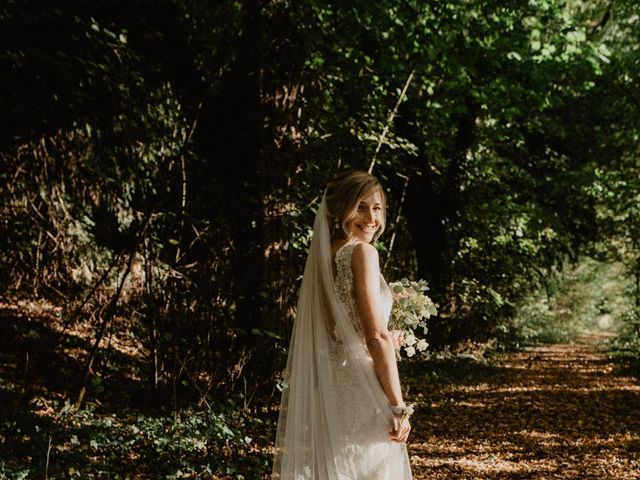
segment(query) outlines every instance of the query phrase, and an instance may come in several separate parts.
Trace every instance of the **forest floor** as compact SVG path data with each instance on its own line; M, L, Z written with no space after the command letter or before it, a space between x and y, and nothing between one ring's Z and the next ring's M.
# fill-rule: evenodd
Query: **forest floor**
M459 359L457 367L452 368L450 359L439 371L437 363L424 378L411 378L411 385L414 398L421 398L414 416L414 431L408 448L415 480L458 479L613 479L617 480L640 479L640 384L623 361L609 355L603 345L611 334L598 333L579 337L574 343L541 345L515 353L497 354L489 361L471 355Z

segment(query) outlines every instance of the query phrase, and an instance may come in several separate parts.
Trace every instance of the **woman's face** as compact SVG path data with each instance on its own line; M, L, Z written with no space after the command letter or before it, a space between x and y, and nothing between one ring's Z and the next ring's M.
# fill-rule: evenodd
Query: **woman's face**
M347 234L353 238L363 242L370 243L374 235L381 225L383 215L382 206L382 197L379 190L376 190L361 199L357 208L355 215L345 226Z

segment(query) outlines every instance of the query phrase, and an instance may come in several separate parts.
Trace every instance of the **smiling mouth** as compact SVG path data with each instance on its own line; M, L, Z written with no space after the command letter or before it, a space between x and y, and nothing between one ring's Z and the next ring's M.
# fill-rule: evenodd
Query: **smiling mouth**
M358 226L359 229L366 233L371 233L375 231L377 229L374 227L366 227Z

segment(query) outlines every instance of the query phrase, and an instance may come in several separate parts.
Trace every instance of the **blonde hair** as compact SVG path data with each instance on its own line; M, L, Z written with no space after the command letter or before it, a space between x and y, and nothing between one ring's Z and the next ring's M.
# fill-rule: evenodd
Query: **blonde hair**
M331 226L331 237L335 236L339 226L344 233L346 224L355 217L359 203L365 197L377 191L380 192L382 200L382 213L380 227L373 237L373 241L377 240L383 232L386 224L386 196L381 184L376 177L364 171L350 171L340 174L328 183L325 193L326 204L328 219Z

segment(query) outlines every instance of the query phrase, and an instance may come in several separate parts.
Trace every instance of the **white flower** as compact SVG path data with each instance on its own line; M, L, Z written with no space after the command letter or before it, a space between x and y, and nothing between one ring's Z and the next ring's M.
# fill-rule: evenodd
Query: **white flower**
M414 347L406 347L405 350L407 357L412 357L416 352Z
M422 352L426 350L428 346L428 344L425 339L422 339L417 342L416 347L418 351Z
M414 334L409 333L411 334L406 335L405 339L404 340L404 344L410 347L416 344L417 340Z

